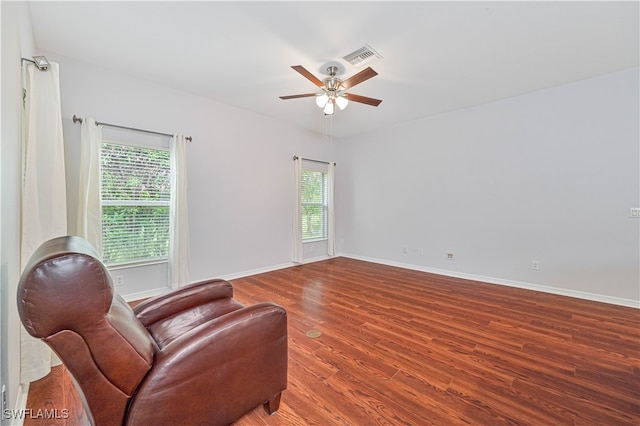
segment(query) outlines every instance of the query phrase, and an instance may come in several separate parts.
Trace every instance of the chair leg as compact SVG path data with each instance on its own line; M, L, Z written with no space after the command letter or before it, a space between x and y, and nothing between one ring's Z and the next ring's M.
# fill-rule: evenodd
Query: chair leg
M277 395L267 401L263 404L265 411L270 415L274 415L277 410L278 410L280 403L281 397L281 393L278 393Z

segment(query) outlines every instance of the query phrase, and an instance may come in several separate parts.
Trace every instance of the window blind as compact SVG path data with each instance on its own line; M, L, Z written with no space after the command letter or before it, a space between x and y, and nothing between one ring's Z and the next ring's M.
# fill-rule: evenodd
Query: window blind
M170 199L170 154L168 150L150 148L106 142L101 145L101 195L103 243L103 258L106 264L113 265L161 260L167 259L169 250Z
M301 193L302 215L302 228L303 240L318 239L327 239L327 220L328 216L327 193L327 179L326 172L310 170L302 170Z

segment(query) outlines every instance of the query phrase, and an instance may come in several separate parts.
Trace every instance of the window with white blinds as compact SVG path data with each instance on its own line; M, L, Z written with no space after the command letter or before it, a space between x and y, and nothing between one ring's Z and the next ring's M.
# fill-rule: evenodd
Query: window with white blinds
M302 169L301 189L302 209L302 229L303 241L323 239L327 238L328 205L327 182L327 173L322 171Z
M106 141L102 144L101 157L101 195L103 246L103 260L109 266L167 260L169 251L170 195L171 184L170 154L168 150L126 145Z

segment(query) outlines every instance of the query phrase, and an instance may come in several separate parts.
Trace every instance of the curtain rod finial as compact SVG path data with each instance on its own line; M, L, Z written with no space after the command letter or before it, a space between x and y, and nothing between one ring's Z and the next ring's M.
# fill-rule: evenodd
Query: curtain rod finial
M72 119L73 119L74 124L75 123L79 122L82 123L83 121L83 119L78 117L74 114Z

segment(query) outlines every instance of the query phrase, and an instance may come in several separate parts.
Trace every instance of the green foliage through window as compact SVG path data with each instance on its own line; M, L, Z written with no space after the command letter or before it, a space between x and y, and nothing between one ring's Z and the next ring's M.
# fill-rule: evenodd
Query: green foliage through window
M318 239L327 238L327 212L328 208L327 199L327 176L326 172L310 170L302 170L302 177L301 191L302 199L302 226L303 240Z
M169 250L170 182L170 152L165 150L110 143L103 143L101 154L102 179L101 184L103 244L103 256L105 263L109 265L167 259Z

